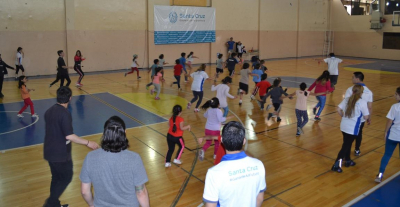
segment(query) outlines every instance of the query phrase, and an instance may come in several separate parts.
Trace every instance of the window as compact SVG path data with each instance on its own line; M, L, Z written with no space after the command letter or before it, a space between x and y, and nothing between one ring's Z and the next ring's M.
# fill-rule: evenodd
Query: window
M394 11L400 11L400 0L385 0L385 14L393 14Z
M379 0L341 0L341 1L344 6L344 7L349 15L369 15L373 12L371 11L379 11Z
M400 33L386 32L384 32L383 35L383 43L382 48L385 49L393 49L400 50Z

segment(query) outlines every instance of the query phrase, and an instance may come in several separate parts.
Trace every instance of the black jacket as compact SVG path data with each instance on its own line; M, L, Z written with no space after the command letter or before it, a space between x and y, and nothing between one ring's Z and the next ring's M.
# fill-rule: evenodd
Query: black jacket
M14 68L8 65L2 60L0 60L0 75L4 75L9 73L8 72L6 68L14 69Z

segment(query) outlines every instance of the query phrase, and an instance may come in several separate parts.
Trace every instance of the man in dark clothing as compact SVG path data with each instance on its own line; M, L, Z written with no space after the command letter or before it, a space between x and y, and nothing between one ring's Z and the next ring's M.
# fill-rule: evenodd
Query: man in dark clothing
M63 50L56 51L59 56L58 60L57 61L57 75L56 80L51 83L49 87L50 87L56 83L60 80L61 80L60 87L64 85L64 81L66 78L67 82L66 86L69 86L71 82L70 78L69 77L68 69L72 69L75 67L71 66L71 67L66 66L65 62L63 58L64 57L64 53Z
M57 90L57 104L54 105L46 111L44 116L45 122L45 135L43 149L44 155L44 159L48 161L52 176L50 188L50 195L45 202L44 207L56 207L54 206L68 207L68 204L61 205L59 198L72 180L73 172L73 166L71 154L71 142L84 145L92 149L97 149L99 145L95 142L83 139L73 133L72 120L71 115L67 109L69 103L71 99L72 92L70 88L63 86Z
M14 68L8 65L2 60L1 55L0 53L0 98L2 98L5 96L2 93L2 88L4 79L4 75L7 75L8 73L7 68L14 69Z

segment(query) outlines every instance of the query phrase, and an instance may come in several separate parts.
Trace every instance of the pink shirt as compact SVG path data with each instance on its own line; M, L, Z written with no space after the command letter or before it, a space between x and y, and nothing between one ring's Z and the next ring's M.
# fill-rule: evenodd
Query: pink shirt
M162 75L159 71L156 76L153 77L153 83L158 84L159 84L160 80L160 77L162 77Z
M307 110L307 99L310 94L310 92L307 93L307 97L304 93L304 91L298 90L296 90L296 95L297 99L296 100L296 104L295 108L299 110Z

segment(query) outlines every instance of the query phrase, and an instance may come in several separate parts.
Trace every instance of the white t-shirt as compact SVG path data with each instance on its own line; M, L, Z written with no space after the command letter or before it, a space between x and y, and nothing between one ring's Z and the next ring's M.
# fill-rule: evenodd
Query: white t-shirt
M369 115L369 111L368 108L367 103L364 99L360 99L356 102L353 114L354 115L350 118L344 116L346 115L343 115L340 126L341 131L342 131L348 134L354 135L358 135L359 133L361 122L361 117ZM344 111L342 112L345 113L347 106L347 105L349 98L346 98L337 106Z
M158 67L164 67L164 64L165 60L163 59L159 59L159 62Z
M400 142L400 103L395 103L397 104L393 104L390 110L387 115L387 118L393 120L393 123L391 127L390 126L390 130L388 133L388 139Z
M235 97L230 94L229 93L230 87L228 85L224 84L220 84L216 86L212 85L211 90L212 91L217 91L217 95L215 96L219 99L220 107L223 108L224 108L228 106L227 101L227 97L234 99L233 98Z
M265 179L265 169L263 163L257 159L249 157L242 151L242 152L235 154L228 154L224 156L219 164L209 169L206 176L203 200L208 203L217 203L221 206L241 206L251 207L256 206L257 201L256 200L258 194L265 191L267 187Z
M238 53L243 53L243 46L241 45L237 45L237 49Z
M187 58L187 62L193 62L193 55L192 55Z
M22 62L23 58L21 53L17 52L16 56L15 65L17 65L21 64L22 66Z
M368 103L369 102L371 102L372 104L373 100L373 94L371 90L367 87L366 88L365 84L359 84L361 85L365 88L364 89L362 96L360 97ZM349 87L346 91L345 96L344 98L348 98L353 94L352 90L353 86ZM365 120L362 116L361 121L361 122L365 122Z
M331 76L332 75L338 75L338 64L342 62L342 60L338 58L334 57L330 57L332 58L328 58L324 59L324 62L328 64L328 70Z
M209 77L207 73L203 71L197 71L199 72L195 72L190 75L193 79L193 81L191 86L191 90L194 91L203 91L203 85L205 80Z
M131 66L132 67L137 67L136 60L134 61L133 62Z

